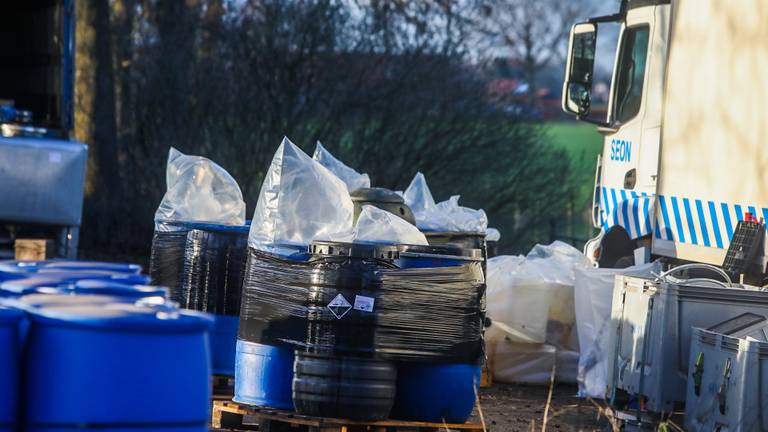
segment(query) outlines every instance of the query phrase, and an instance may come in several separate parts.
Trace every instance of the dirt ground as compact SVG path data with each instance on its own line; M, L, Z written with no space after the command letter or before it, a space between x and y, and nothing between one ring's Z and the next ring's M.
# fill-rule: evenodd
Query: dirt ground
M547 403L548 387L538 386L495 384L491 388L481 389L479 406L485 423L492 432L541 431L545 408ZM547 431L589 431L604 430L607 425L605 418L600 416L598 406L588 400L575 397L577 387L568 385L557 385L553 390L552 401L548 412ZM477 406L470 420L480 422L481 417Z

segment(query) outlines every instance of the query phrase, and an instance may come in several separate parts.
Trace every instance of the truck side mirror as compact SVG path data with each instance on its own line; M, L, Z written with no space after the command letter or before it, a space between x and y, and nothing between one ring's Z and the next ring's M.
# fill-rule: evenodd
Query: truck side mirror
M580 23L573 26L571 30L562 97L562 108L565 112L581 117L586 116L590 113L592 84L597 34L597 26L592 23Z

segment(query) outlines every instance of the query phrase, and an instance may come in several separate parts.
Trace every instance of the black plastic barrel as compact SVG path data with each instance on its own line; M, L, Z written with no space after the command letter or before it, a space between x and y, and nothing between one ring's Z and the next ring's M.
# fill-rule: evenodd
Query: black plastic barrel
M296 351L292 389L294 405L298 413L315 416L347 418L357 420L374 420L387 418L393 405L396 391L396 364L376 358L374 345L376 329L375 301L377 293L372 282L372 273L381 268L396 268L394 262L398 254L398 247L347 243L315 242L311 247L310 263L312 267L307 306L307 330L306 347Z
M294 365L293 396L294 405L297 412L317 416L346 418L354 420L378 420L387 418L392 408L396 392L396 381L397 375L395 363L367 358L297 352Z

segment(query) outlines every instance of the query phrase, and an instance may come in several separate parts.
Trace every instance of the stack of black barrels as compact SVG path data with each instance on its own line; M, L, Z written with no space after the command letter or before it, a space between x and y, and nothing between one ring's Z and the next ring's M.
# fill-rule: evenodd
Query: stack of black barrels
M464 422L474 406L483 352L483 327L485 288L482 250L452 246L422 246L313 242L308 252L281 256L250 249L244 283L235 377L235 400L243 403L280 408L294 407L300 414L367 420L398 418L410 420Z
M151 253L150 272L153 284L169 287L171 300L178 303L182 308L211 313L215 319L210 335L212 372L217 375L234 376L236 334L238 330L242 283L244 278L249 227L193 222L164 222L154 234Z

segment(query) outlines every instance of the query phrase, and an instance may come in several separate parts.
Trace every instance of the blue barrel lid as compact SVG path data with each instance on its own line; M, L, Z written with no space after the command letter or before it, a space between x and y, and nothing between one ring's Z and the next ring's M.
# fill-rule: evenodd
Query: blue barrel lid
M24 315L23 311L19 309L0 304L0 323L7 323L11 322L11 323L19 321Z
M147 285L133 285L111 280L99 280L87 279L77 281L70 288L75 294L95 294L112 295L122 297L138 298L149 297L157 297L168 298L168 289L164 287Z
M11 279L0 283L0 291L7 293L19 295L39 291L40 288L59 288L76 282L80 280L109 280L115 282L129 284L145 284L149 283L149 277L144 275L134 274L117 273L102 271L76 272L70 272L58 270L46 270L34 274L27 278Z
M188 231L194 229L198 229L207 231L228 232L248 232L250 228L250 224L242 225L228 225L205 222L187 221L164 221L159 224L166 228L164 232L175 232Z
M56 303L45 304L29 310L29 315L33 322L42 323L49 325L72 326L82 328L104 328L122 331L132 331L149 330L162 333L177 333L200 332L209 330L214 322L213 316L205 313L180 309L164 305L113 303L93 304L78 304L73 302L68 304ZM95 297L74 295L73 297Z
M12 260L0 261L0 272L19 273L26 273L37 272L41 270L53 270L60 271L64 270L71 271L107 271L120 273L140 274L143 268L138 264L126 263L117 263L93 261L83 261L73 260L55 259L53 260L29 261L16 261Z
M27 310L31 307L39 307L49 305L69 305L73 304L78 305L101 305L119 302L120 298L112 296L102 295L75 295L71 293L61 293L45 294L37 293L24 295L14 300L16 305L20 308Z

